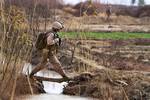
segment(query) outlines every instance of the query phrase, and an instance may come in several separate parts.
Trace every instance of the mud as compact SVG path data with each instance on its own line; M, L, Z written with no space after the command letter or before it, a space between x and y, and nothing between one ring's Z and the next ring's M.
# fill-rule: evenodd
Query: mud
M33 78L29 78L28 76L21 74L18 78L16 85L16 91L15 92L16 96L22 95L33 94L37 94L46 93L44 89L44 87L42 82Z
M3 85L4 86L8 86L4 89L6 90L3 90L3 94L0 95L0 99L3 100L9 100L14 98L15 97L23 95L28 95L29 93L29 95L33 94L37 94L46 93L44 89L43 84L41 81L36 80L32 78L28 78L26 75L22 74L18 75L18 77L15 81L13 78L9 81L9 86L8 83Z
M58 55L64 69L69 73L74 73L74 79L75 80L70 81L68 85L64 89L63 94L81 96L96 98L102 100L106 99L119 100L127 99L132 100L150 100L150 79L149 75L150 69L149 57L150 53L149 40L124 40L120 41L106 40L72 40L68 41L63 41L61 50ZM41 93L45 93L42 82L33 79L29 79L31 83L33 90L30 89L30 84L27 77L21 75L18 79L17 83L17 87L16 94L18 95L36 93L36 94ZM75 74L78 74L77 77Z
M149 92L150 86L150 76L149 78L150 68L149 57L150 53L149 40L147 39L135 39L131 40L115 40L117 41L111 40L84 40L86 41L81 40L79 45L77 45L74 58L73 59L73 63L70 63L70 67L69 68L70 72L74 72L81 73L86 71L90 73L85 78L84 74L80 74L77 79L77 80L70 82L69 82L68 86L64 88L64 94L73 95L83 96L97 98L101 100L107 99L118 100L122 100L126 99L133 100L138 100L142 99L145 100L149 100L150 98L150 90ZM72 57L68 55L70 54L71 56L72 52L70 46L73 46L75 42L71 43L73 44L69 43L68 44L65 49L66 51L67 58ZM67 65L62 62L64 66ZM88 63L84 61L88 61L90 63ZM98 66L102 66L101 68Z
M63 44L64 49L63 47L60 52L60 61L62 62L63 66L71 67L75 69L77 69L84 65L88 67L89 66L93 67L95 65L85 63L85 61L93 62L94 63L98 65L96 66L103 66L107 68L115 69L120 70L129 70L146 71L150 71L150 47L150 40L148 39L133 39L131 40L79 40L77 41L81 44L74 44L76 43L75 41L77 40L72 40L68 42L65 43L65 47ZM74 57L72 57L72 55L74 52ZM76 48L74 51L74 47ZM73 59L72 61L71 63L71 59ZM80 60L83 59L84 61ZM63 56L61 56L62 53ZM66 59L67 57L67 61Z
M64 94L83 96L97 98L101 100L107 99L118 100L122 100L126 99L133 100L140 100L142 97L142 100L149 100L150 98L150 90L149 92L150 86L150 79L139 73L135 73L118 71L97 70L96 70L91 72L92 76L87 75L86 77L84 76L83 78L83 74L79 76L78 81L74 81L69 83L67 87L64 88Z

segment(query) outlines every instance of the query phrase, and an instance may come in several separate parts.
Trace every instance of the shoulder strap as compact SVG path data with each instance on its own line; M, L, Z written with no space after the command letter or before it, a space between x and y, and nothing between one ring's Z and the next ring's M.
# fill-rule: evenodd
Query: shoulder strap
M53 37L54 39L59 38L59 35L57 33L50 31L45 33L48 35L49 34L53 34L55 36Z
M57 33L53 33L54 35L54 39L57 38L59 38L59 35Z

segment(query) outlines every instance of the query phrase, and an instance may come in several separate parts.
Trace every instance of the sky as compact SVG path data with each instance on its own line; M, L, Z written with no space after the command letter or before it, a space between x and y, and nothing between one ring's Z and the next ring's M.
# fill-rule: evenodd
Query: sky
M131 2L131 0L100 0L102 3L111 3L111 4L124 4L124 5L130 5ZM86 0L64 0L66 4L67 3L68 4L69 3L69 4L76 4L82 1L86 1ZM145 0L146 4L150 4L150 0ZM136 2L136 5L138 2ZM138 1L138 0L137 1Z

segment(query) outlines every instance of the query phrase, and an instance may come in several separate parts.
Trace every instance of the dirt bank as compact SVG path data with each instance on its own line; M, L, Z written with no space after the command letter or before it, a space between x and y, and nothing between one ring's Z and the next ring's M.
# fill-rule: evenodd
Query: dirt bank
M140 73L126 72L122 71L104 70L100 70L96 69L92 71L91 70L91 75L85 75L83 74L78 77L77 81L69 82L68 86L64 88L64 94L73 95L87 96L90 97L97 98L101 100L107 99L106 100L110 99L115 100L122 100L126 99L133 100L149 100L150 98L150 78L147 77Z
M134 39L130 40L79 40L80 44L76 47L74 55L73 62L69 64L73 67L68 68L72 71L79 73L85 72L85 71L90 73L90 75L88 74L80 74L77 79L76 81L69 82L68 86L64 88L64 94L73 95L87 96L91 97L98 98L101 100L107 99L118 100L122 100L126 99L133 100L138 100L142 99L145 100L149 100L150 98L150 78L149 74L150 70L149 57L149 44L149 40L145 39ZM70 58L72 57L68 54L72 54L72 50L74 49L69 47L73 44L70 43L65 46L66 54L66 58ZM66 60L70 62L70 59ZM61 61L65 63L65 60ZM65 65L67 64L63 63L65 67Z
M73 80L69 82L69 84L65 87L64 88L63 94L81 96L88 97L97 98L101 100L107 99L118 100L128 99L131 100L138 100L142 98L144 100L149 100L150 98L150 79L149 75L144 75L143 73L137 72L132 72L122 71L112 70L98 69L94 69L88 72L79 72L82 74L79 74L73 78ZM42 82L38 81L34 79L28 79L25 75L22 75L18 77L16 85L15 96L17 96L29 94L36 94L45 93L44 89ZM6 100L9 98L5 99Z
M16 85L16 91L15 92L16 96L19 95L34 94L47 93L44 91L44 87L41 81L37 80L33 78L29 78L28 76L21 74L18 78Z
M63 66L67 73L73 73L78 74L72 81L71 80L66 88L65 86L63 93L68 95L72 95L85 96L104 99L122 100L124 99L137 100L141 98L144 100L150 100L150 78L149 73L150 69L149 64L146 60L147 58L149 61L149 51L150 49L149 44L149 40L141 40L137 39L133 40L134 39L130 40L78 40L78 42L75 40L71 40L63 41L62 48L59 54L59 58L63 65ZM42 83L43 82L28 78L24 75L20 75L17 79L15 95L33 94L45 93L44 88ZM83 73L87 71L89 73ZM78 43L78 45L76 44L74 43Z
M0 99L5 100L10 100L10 98L16 97L16 96L32 94L36 94L47 93L44 91L44 87L41 81L36 80L32 78L28 78L26 75L22 74L18 75L18 76L17 80L15 80L16 82L9 81L13 84L8 83L11 85L6 86L8 87L4 89L6 90L1 95Z

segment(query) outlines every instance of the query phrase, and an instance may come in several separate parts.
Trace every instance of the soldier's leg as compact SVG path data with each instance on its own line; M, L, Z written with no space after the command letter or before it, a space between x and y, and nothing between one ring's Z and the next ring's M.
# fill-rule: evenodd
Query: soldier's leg
M43 52L42 54L42 58L39 64L34 68L30 74L30 78L31 77L38 72L46 67L47 60L48 56L48 53L47 52Z
M67 77L64 71L63 71L61 63L59 61L56 56L51 54L50 56L49 54L49 60L50 62L53 66L53 70L60 74L62 77Z

